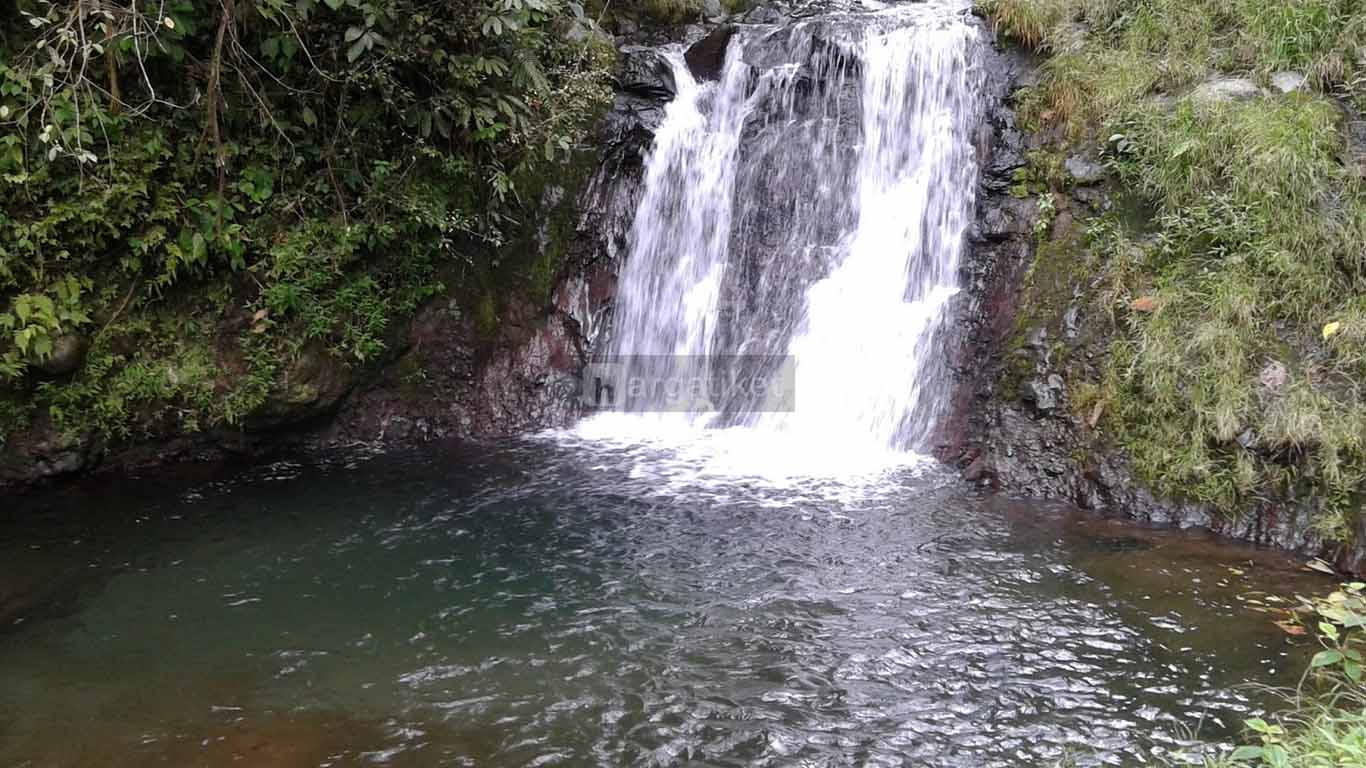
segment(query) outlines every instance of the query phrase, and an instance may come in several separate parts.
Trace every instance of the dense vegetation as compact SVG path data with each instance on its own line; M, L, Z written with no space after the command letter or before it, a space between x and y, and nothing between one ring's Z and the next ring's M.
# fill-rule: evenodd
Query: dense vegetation
M1070 382L1078 414L1127 451L1141 477L1164 494L1202 501L1234 515L1266 502L1310 505L1323 532L1336 541L1352 540L1362 511L1366 472L1366 157L1350 138L1349 123L1366 108L1366 3L1356 0L988 0L983 6L1002 32L1046 55L1039 84L1020 95L1020 110L1028 126L1054 138L1034 159L1027 178L1057 179L1061 158L1073 152L1098 153L1148 214L1123 216L1133 205L1093 220L1074 243L1042 246L1040 254L1073 271L1114 329L1101 380ZM1230 99L1200 87L1212 79L1231 76L1251 80L1262 91ZM1302 74L1304 85L1283 94L1270 86L1273 75Z
M1366 674L1363 670L1366 648L1366 583L1353 582L1328 595L1309 599L1301 598L1299 605L1289 609L1271 609L1283 615L1278 623L1289 633L1314 637L1323 648L1314 655L1298 690L1287 694L1289 711L1270 720L1255 718L1245 723L1255 743L1244 745L1212 764L1209 768L1228 768L1251 765L1269 768L1337 768L1366 765Z
M497 286L510 282L527 291L545 290L557 266L533 250L507 247L536 209L542 178L562 178L611 92L607 80L614 54L577 5L561 0L459 0L427 4L408 0L0 0L0 442L38 417L51 420L60 433L112 440L242 422L283 385L281 372L309 346L357 366L382 357L399 322L427 298L448 290L473 314L494 315Z

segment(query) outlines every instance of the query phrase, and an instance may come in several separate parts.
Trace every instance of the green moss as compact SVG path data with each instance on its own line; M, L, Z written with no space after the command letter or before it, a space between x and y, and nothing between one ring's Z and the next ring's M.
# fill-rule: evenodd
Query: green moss
M31 399L49 413L56 428L69 437L92 435L106 441L146 437L170 429L180 432L196 432L204 426L214 410L217 370L208 336L201 329L174 322L181 317L168 312L151 318L122 321L109 327L94 339L84 365L70 380L39 384Z
M1071 350L1069 345L1058 343L1064 336L1063 318L1078 289L1086 284L1088 266L1091 260L1087 240L1083 234L1074 231L1060 237L1041 240L1036 247L1035 257L1022 281L1014 327L1005 349L1006 359L1000 385L1004 391L1018 393L1035 374L1035 354L1027 350L1031 335L1042 329L1046 343L1051 340L1048 357L1052 368L1064 371Z
M703 3L699 0L643 0L638 6L639 17L643 20L656 24L670 26L679 25L687 22L700 20L703 9Z

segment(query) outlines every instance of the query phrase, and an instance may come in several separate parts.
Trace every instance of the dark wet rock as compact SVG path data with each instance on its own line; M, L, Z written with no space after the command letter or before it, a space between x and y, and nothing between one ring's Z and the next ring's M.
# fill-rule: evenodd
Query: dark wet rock
M1036 219L1035 203L1031 200L1006 197L982 201L980 205L981 213L978 217L975 230L979 238L991 240L1002 240L1031 233Z
M622 49L620 70L616 78L618 90L631 94L652 99L670 100L678 91L672 69L666 59L656 49L637 46L632 46Z
M995 474L989 459L986 455L980 455L971 461L963 471L963 477L970 482L976 482L989 479Z
M683 57L690 73L699 81L719 79L724 66L726 51L730 41L736 31L736 27L732 25L724 25L717 28L687 49Z
M25 485L48 479L76 473L89 467L93 441L84 437L64 434L53 424L49 413L39 412L27 428L6 436L6 440L0 447L0 485Z
M304 345L282 374L260 408L248 417L249 429L265 430L304 423L333 412L356 383L354 373L320 341L315 340Z
M51 377L62 376L75 372L83 363L91 341L83 335L67 333L57 337L53 343L52 353L45 359L34 364L33 367L43 374Z

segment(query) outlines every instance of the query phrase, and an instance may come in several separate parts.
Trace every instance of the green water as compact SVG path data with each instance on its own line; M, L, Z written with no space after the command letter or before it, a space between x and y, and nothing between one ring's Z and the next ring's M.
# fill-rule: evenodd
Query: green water
M1302 655L1238 598L1247 592L1308 590L1294 564L1267 554L1181 535L1140 531L980 495L922 467L852 489L660 477L658 455L625 448L595 449L540 440L498 449L455 448L389 457L351 457L310 465L285 462L236 474L214 469L173 482L120 481L11 500L0 533L0 766L1045 765L1067 753L1083 764L1132 764L1157 751L1230 741L1241 719L1268 703L1244 683L1292 683Z

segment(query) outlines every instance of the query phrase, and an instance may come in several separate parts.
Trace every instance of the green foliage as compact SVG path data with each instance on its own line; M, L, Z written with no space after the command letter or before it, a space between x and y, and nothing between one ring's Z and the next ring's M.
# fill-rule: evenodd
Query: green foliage
M1291 701L1292 709L1269 722L1261 717L1248 720L1245 724L1257 743L1241 746L1211 768L1228 768L1241 765L1262 766L1269 768L1332 768L1366 765L1366 685L1362 684L1366 629L1366 583L1354 582L1325 597L1303 598L1291 617L1308 625L1323 649L1312 657L1304 686Z
M81 297L90 286L88 278L84 280L68 275L52 284L48 291L36 294L26 293L14 297L9 310L0 314L0 327L9 337L10 344L0 362L0 376L16 377L21 374L30 362L43 362L52 355L57 339L66 332L76 330L90 323Z
M1141 476L1164 494L1193 498L1234 514L1273 498L1298 500L1320 511L1316 525L1333 539L1351 539L1366 495L1366 334L1361 297L1366 289L1366 182L1349 163L1339 97L1362 99L1366 5L1354 0L1223 0L1116 2L1112 0L993 0L983 5L1002 32L1053 56L1044 63L1039 85L1019 95L1022 117L1034 128L1057 128L1063 144L1098 144L1126 188L1136 191L1154 211L1152 222L1135 227L1109 216L1092 226L1090 296L1118 330L1100 379L1072 387L1085 401L1084 415L1127 450ZM1206 77L1223 73L1263 76L1290 67L1299 68L1320 91L1226 102L1197 98L1190 91Z
M434 5L406 0L236 0L222 1L15 0L16 12L0 22L0 379L6 401L45 408L62 428L119 438L172 421L184 428L239 421L263 402L283 361L314 339L353 364L369 364L385 355L394 327L452 279L490 269L539 202L521 188L522 179L559 173L578 151L610 93L607 76L614 53L590 34L581 7L563 0L462 0ZM85 367L69 380L44 382L32 369L69 332L92 336ZM5 430L25 422L17 416L0 424Z
M686 22L699 20L703 10L703 3L699 0L646 0L640 4L640 11L643 16L654 23L668 25L674 25Z

